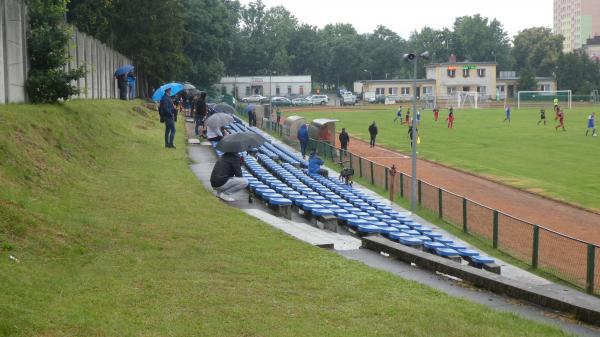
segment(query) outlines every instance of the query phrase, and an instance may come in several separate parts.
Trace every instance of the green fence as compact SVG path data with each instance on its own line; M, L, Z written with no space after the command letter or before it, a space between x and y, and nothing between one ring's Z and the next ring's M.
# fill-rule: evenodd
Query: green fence
M420 206L436 214L445 221L467 233L490 241L493 247L531 266L552 274L568 282L585 289L589 293L600 294L600 247L562 234L546 228L540 225L531 223L470 200L419 179L417 194ZM403 172L399 172L394 176L390 175L390 168L381 165L352 153L348 152L344 158L355 171L355 175L364 178L373 185L387 190L394 185L394 195L408 199L411 194L411 176ZM316 148L320 156L339 163L341 156L340 150L326 142L311 140L308 148Z

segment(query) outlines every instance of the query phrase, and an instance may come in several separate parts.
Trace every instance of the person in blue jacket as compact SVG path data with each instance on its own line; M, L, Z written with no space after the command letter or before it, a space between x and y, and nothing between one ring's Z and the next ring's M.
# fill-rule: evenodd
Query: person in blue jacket
M326 177L328 176L328 171L324 169L320 168L324 163L322 159L318 157L316 150L317 149L313 149L310 154L308 162L308 173L311 174L319 174Z
M127 74L128 88L128 99L131 100L135 99L135 91L136 79L135 75L132 71Z
M300 143L300 148L303 159L305 159L306 155L306 149L308 142L309 138L307 125L303 124L298 130L297 135L298 140Z
M171 98L171 88L166 88L165 93L161 99L159 106L159 112L161 119L165 124L165 148L175 148L173 141L174 141L174 136L176 131L175 127L176 111Z

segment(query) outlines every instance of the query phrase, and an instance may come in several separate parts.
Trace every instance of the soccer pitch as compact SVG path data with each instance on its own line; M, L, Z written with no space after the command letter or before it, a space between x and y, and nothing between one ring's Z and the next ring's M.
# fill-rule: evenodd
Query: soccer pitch
M435 123L432 110L421 111L420 142L418 149L419 157L480 175L520 188L556 199L578 204L587 208L600 210L600 137L585 136L588 115L598 107L575 107L565 112L565 123L566 131L556 130L552 105L547 105L546 110L547 126L536 124L539 119L539 108L512 109L511 122L503 122L505 115L503 108L487 109L455 109L454 129L448 129L445 121L449 110L441 109L439 120ZM410 152L407 126L394 121L398 105L380 106L368 106L345 110L329 110L305 112L299 111L287 112L285 116L294 115L304 116L307 122L317 118L331 118L339 120L336 128L338 133L344 126L351 136L369 140L368 127L375 120L379 130L376 144L406 153ZM403 119L408 105L403 104Z

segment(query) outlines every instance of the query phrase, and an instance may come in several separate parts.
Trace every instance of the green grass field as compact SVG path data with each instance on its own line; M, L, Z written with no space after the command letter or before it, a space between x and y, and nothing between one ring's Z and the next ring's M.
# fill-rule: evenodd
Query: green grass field
M0 336L397 336L564 336L563 331L523 319L513 314L498 312L345 259L334 253L304 244L218 200L198 182L190 170L180 122L175 151L163 148L162 125L158 123L156 113L133 111L134 103L111 101L75 101L63 106L0 105L0 329Z
M550 106L547 110L548 126L536 126L539 116L539 109L532 108L519 110L513 107L511 124L503 123L504 109L455 110L454 129L448 129L445 121L447 110L440 111L440 118L436 124L433 119L433 113L430 109L423 112L420 130L421 142L418 150L420 157L481 175L524 189L600 211L600 177L598 173L600 166L600 137L585 136L587 117L593 110L589 108L575 108L566 112L565 123L567 131L554 131L556 123ZM368 126L374 120L378 126L377 144L409 153L410 149L406 126L393 122L397 106L371 106L349 110L313 112L292 111L284 115L302 115L309 121L316 118L334 118L340 121L337 125L338 133L344 126L352 136L368 140Z

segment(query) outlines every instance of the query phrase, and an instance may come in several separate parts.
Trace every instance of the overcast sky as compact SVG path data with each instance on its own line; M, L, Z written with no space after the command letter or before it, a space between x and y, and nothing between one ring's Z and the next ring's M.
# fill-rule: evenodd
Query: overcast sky
M534 26L543 26L552 28L553 18L553 0L419 0L415 1L399 0L360 1L348 0L263 0L264 4L268 7L281 5L288 9L300 22L320 27L330 23L350 23L361 33L371 32L379 25L384 25L407 39L412 31L427 26L438 29L446 27L451 28L455 18L459 16L479 14L490 19L496 18L501 22L511 38L519 31ZM241 0L241 4L248 4L251 0Z

